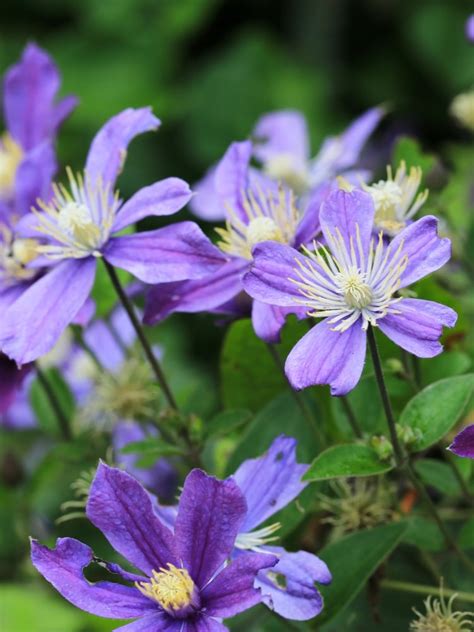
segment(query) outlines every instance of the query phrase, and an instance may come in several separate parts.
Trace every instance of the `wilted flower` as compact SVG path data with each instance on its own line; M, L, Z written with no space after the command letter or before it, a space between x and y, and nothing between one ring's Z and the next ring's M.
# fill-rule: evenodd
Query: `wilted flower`
M356 190L349 192L340 190L332 193L322 207L320 216L325 245L315 243L315 251L302 254L287 246L271 242L259 245L254 250L254 262L244 280L246 291L257 300L284 307L305 306L309 317L323 319L297 343L286 360L285 371L292 385L298 389L317 384L330 384L332 395L345 395L359 382L365 360L367 327L376 326L399 346L419 357L432 357L443 351L439 340L443 326L454 326L457 316L452 309L431 301L399 297L397 292L441 267L450 258L450 240L437 237L437 218L429 215L409 225L387 245L381 233L377 238L373 236L375 210L372 199L367 193Z
M186 204L192 195L187 184L178 178L165 179L141 190L123 205L113 189L124 161L128 144L137 134L156 129L159 123L148 108L126 110L109 120L93 140L87 160L84 175L75 176L69 169L69 186L54 185L54 198L48 202L39 202L34 214L33 226L44 241L37 249L38 253L55 262L53 269L29 287L7 310L0 327L0 345L5 354L22 364L34 360L50 350L66 327L74 320L86 304L94 282L97 260L103 257L108 263L126 270L145 283L169 282L208 274L221 264L224 257L207 239L194 222L182 222L156 230L120 236L113 236L126 227L149 215L164 216L174 214Z
M456 595L451 596L448 602L446 602L441 588L441 594L440 599L429 596L424 602L426 613L422 614L415 609L414 611L418 618L410 623L410 632L471 632L474 624L474 612L453 611L453 605Z
M454 118L464 127L474 132L474 90L457 95L452 102L450 107L450 111Z
M456 436L451 444L448 449L457 455L461 457L465 457L469 458L474 459L474 423L466 427L460 432Z
M135 479L125 473L101 464L93 483L87 506L87 516L94 525L102 531L115 550L129 560L143 574L129 573L116 564L107 565L108 569L119 575L123 583L101 582L93 584L84 579L83 569L93 561L93 552L88 546L72 538L59 539L53 551L35 541L32 542L32 562L41 574L69 601L82 610L107 618L139 620L118 629L123 630L168 630L172 632L187 630L228 630L219 620L233 616L261 602L260 591L254 587L255 577L260 570L275 565L276 557L265 553L254 553L243 556L229 563L236 536L246 514L246 502L236 483L231 480L220 481L194 469L187 477L180 500L174 534L161 522L154 512L150 497Z

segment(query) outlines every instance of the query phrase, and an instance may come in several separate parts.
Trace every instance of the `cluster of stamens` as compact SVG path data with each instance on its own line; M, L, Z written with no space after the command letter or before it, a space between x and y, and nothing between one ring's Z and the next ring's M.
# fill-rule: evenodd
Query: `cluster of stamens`
M297 259L296 278L289 279L298 286L303 297L299 302L307 307L309 316L317 318L328 318L335 331L344 332L361 318L362 329L367 329L369 324L376 325L377 320L385 316L388 312L395 313L394 304L401 299L393 297L400 285L400 278L408 264L408 258L403 253L403 241L395 251L391 245L386 246L381 232L376 245L371 239L369 253L365 253L361 242L359 229L356 225L355 244L352 235L348 246L337 228L335 235L327 234L329 250L319 243L314 243L314 252L304 248L306 256L304 263Z
M11 195L14 189L17 170L20 163L23 157L23 152L21 148L11 137L8 133L4 133L0 140L0 198L4 199L8 199Z
M39 251L52 259L75 258L83 258L91 255L101 257L100 249L107 240L110 234L116 213L120 204L118 197L118 193L112 194L110 186L104 185L100 179L92 183L89 177L78 174L76 177L68 167L67 172L69 183L69 189L61 184L53 184L53 199L48 203L38 200L38 209L32 209L38 220L39 224L37 230L54 241L40 247Z
M264 241L274 241L291 244L294 238L299 218L293 192L280 186L276 190L266 194L256 185L253 190L242 191L242 208L246 216L242 217L233 207L227 206L227 219L225 228L215 228L221 239L218 245L222 251L231 255L250 260L252 259L252 250L255 245Z
M168 569L160 568L159 571L153 570L149 582L136 582L135 585L143 595L159 604L167 612L177 617L191 607L198 606L195 584L186 569L177 567L172 564L168 563Z
M38 257L38 242L30 238L15 238L13 232L6 226L0 223L0 280L7 286L18 282L32 279L38 271L27 266Z
M238 534L235 543L235 547L242 550L251 550L255 552L262 552L260 547L279 540L279 536L272 535L281 528L281 523L277 522L268 526L251 532Z

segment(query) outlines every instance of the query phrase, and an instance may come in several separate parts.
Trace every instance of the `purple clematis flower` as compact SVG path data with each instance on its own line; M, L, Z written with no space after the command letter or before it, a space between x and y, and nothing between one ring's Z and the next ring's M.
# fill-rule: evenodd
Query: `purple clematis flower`
M466 457L474 460L474 423L464 428L462 431L457 434L452 443L448 448L451 451L455 454L461 457Z
M84 176L75 176L69 171L69 189L61 185L54 187L54 198L48 203L40 202L32 217L33 227L45 241L35 249L39 256L57 262L52 269L23 292L7 310L0 326L0 346L3 352L20 364L32 361L49 351L67 326L79 315L86 305L94 282L97 260L103 258L110 264L128 271L145 283L170 282L199 277L210 273L220 266L225 258L209 241L194 222L183 222L156 230L121 236L114 236L123 229L148 216L166 216L176 213L188 202L192 194L187 184L178 178L168 178L144 188L123 204L113 190L124 161L128 144L138 134L156 129L160 124L148 108L125 110L108 121L93 140L86 163Z
M474 44L474 14L473 14L471 15L470 15L466 22L465 27L465 31L466 37L469 42Z
M232 314L245 314L252 309L252 321L256 334L267 342L277 342L287 314L291 312L304 317L304 310L276 308L258 301L251 302L243 293L242 277L250 265L253 245L270 239L297 247L312 240L319 227L317 208L310 205L303 214L299 211L294 193L290 189L279 186L249 166L254 146L250 141L232 143L215 171L215 184L221 200L221 207L227 210L226 227L216 229L220 237L218 246L227 256L226 261L214 273L200 279L154 286L148 293L144 319L147 324L153 324L174 312L192 312L209 311Z
M170 632L215 632L227 630L220 619L231 617L261 602L261 592L253 586L259 570L273 566L277 561L274 556L264 553L248 554L228 564L240 525L245 519L247 509L245 499L236 483L231 480L219 481L196 469L188 475L181 495L174 534L154 514L151 498L135 479L123 472L100 464L92 486L87 506L87 515L93 524L102 531L115 550L126 558L141 574L126 572L116 564L107 565L109 569L118 574L127 584L104 581L92 584L83 576L83 569L93 561L93 551L86 545L72 538L59 539L55 549L51 550L35 541L32 542L32 562L41 574L69 601L79 608L96 615L109 618L138 620L117 629L129 632L166 630Z
M453 310L435 302L396 296L397 292L441 267L450 259L450 240L437 237L438 220L432 216L426 216L406 227L387 245L381 232L377 238L373 236L374 218L374 200L366 193L356 189L351 192L340 190L331 194L322 206L320 217L325 246L315 243L315 252L305 251L304 255L285 245L268 242L255 247L253 265L244 279L245 291L258 300L283 307L304 306L309 316L322 319L298 342L287 358L285 368L289 380L297 390L316 384L330 384L332 395L344 395L356 386L362 373L366 351L366 331L369 325L376 326L396 344L419 357L433 357L443 351L439 341L443 326L453 327L458 317Z

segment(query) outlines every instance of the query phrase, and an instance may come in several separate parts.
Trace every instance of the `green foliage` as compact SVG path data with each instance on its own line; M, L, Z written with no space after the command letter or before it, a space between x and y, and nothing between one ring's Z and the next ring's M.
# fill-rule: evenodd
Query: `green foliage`
M57 416L43 387L38 378L32 383L29 395L31 404L39 424L48 434L58 434L58 423ZM54 393L60 408L67 419L73 419L76 404L74 397L68 385L57 368L53 367L44 371L44 375Z
M309 469L305 475L303 480L312 481L317 481L328 480L336 478L342 478L378 475L390 471L393 467L390 462L380 460L376 453L371 447L360 444L345 444L332 446L317 456L313 461Z
M411 167L420 167L423 174L423 183L436 164L436 158L434 155L423 152L419 143L416 139L402 136L398 139L393 152L393 167L395 171L403 160L405 162L408 171Z

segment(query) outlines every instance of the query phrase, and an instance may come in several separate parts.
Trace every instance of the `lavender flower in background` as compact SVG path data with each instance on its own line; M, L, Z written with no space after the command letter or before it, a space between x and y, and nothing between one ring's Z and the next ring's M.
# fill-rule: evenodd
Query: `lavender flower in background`
M87 302L94 282L97 259L103 258L110 264L126 270L145 283L167 282L202 276L213 272L225 258L207 239L197 225L191 222L182 222L157 230L122 236L112 236L148 215L164 216L174 214L188 202L192 194L185 182L176 178L169 178L142 189L123 205L113 189L123 164L129 142L138 134L156 129L159 123L148 108L126 110L109 120L94 138L87 158L84 176L74 176L69 169L69 189L62 185L54 186L54 198L49 203L41 202L29 219L44 242L37 249L38 253L57 263L52 270L38 280L9 306L0 326L0 348L20 365L32 361L49 351L67 326L80 314Z
M26 365L19 370L14 362L5 356L0 354L0 426L10 429L27 429L35 426L35 417L29 404L27 395L33 378L31 365Z
M304 306L309 316L322 319L297 343L286 360L285 370L289 380L297 390L316 384L330 384L332 395L344 395L358 384L363 368L366 351L366 333L368 326L376 326L397 345L419 357L433 357L443 351L439 340L443 326L453 327L458 317L453 310L435 302L397 296L397 292L443 266L450 259L450 240L439 238L437 232L438 220L432 216L426 216L408 226L387 245L381 232L378 239L373 237L375 209L372 198L367 193L356 190L349 192L341 190L331 194L323 205L320 216L325 245L315 244L315 252L305 251L304 255L285 245L269 242L254 248L254 262L244 280L245 291L258 300L283 307Z
M469 42L474 44L474 14L473 14L471 15L470 15L466 22L465 27L465 33L466 37Z
M93 552L88 546L72 538L59 539L53 551L35 541L32 542L32 563L63 597L81 609L101 617L138 620L117 629L129 632L143 630L168 630L172 632L198 632L228 630L219 620L233 616L261 602L261 592L253 586L259 570L273 566L278 561L274 556L264 553L247 554L228 564L239 528L246 516L246 502L236 483L231 480L219 481L198 470L193 470L186 479L180 500L174 535L156 516L149 496L136 480L128 474L101 464L93 483L87 507L88 518L106 537L114 549L142 573L124 572L117 563L108 565L109 570L119 575L126 584L103 581L92 584L83 576L83 569L93 561Z
M448 449L455 454L459 456L474 459L474 423L466 427L460 432L456 436Z

